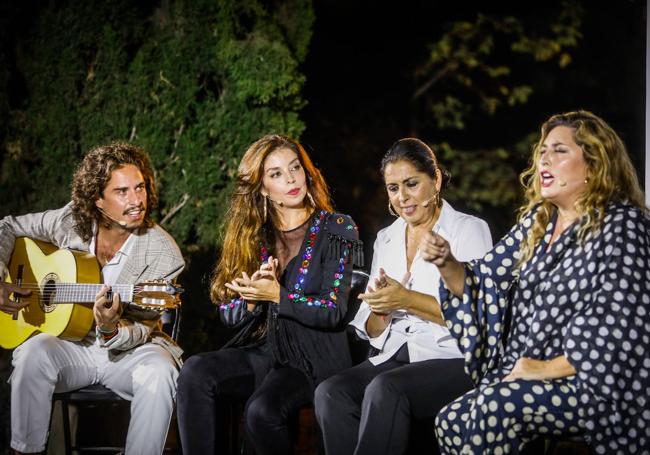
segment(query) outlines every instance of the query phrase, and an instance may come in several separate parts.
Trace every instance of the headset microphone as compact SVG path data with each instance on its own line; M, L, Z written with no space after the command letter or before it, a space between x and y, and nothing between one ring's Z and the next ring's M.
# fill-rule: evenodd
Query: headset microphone
M119 225L120 227L125 228L127 227L127 223L125 221L116 219L110 215L106 211L99 207L97 207L98 209L105 217Z
M558 183L560 187L565 187L567 184L567 182L563 180L558 180Z

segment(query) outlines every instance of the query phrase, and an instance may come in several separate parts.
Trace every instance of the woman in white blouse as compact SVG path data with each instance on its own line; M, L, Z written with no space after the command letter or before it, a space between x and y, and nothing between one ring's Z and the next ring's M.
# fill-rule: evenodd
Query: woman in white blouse
M383 159L381 168L389 199L388 210L398 218L393 224L380 231L375 242L370 281L366 293L359 296L364 300L352 323L361 338L368 339L377 354L366 361L332 377L320 384L316 391L315 401L316 415L322 430L325 448L327 454L399 454L405 452L408 446L411 419L433 419L443 406L473 387L463 368L463 359L455 341L445 326L438 303L440 275L435 265L423 260L417 248L424 232L434 231L449 240L453 254L466 260L482 257L492 246L488 225L483 220L457 211L441 198L441 191L449 176L439 168L434 152L423 142L414 138L404 138L393 144Z

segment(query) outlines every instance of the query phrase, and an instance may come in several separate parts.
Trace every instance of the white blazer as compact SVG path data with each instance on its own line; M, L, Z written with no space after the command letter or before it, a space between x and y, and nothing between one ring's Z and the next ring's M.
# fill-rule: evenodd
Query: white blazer
M391 313L389 325L379 336L371 339L366 331L366 322L371 312L367 303L363 301L356 315L350 323L361 338L369 340L371 345L379 350L379 354L369 359L375 365L384 362L393 356L403 344L407 342L410 361L415 362L431 359L445 359L462 357L455 341L447 328L401 310ZM492 248L492 241L487 223L479 218L454 210L444 199L440 215L432 230L448 240L452 253L458 260L463 262L482 257ZM378 233L375 243L369 285L374 287L374 279L378 278L380 267L384 269L387 275L398 281L402 280L407 271L406 246L405 239L407 223L399 217L395 222ZM423 260L418 249L411 266L411 277L407 286L412 290L431 295L439 301L440 273L435 265Z

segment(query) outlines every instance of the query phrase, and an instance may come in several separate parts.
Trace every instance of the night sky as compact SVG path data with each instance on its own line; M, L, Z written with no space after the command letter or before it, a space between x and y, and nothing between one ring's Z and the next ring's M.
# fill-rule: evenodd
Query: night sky
M413 128L411 96L416 88L413 73L427 58L428 45L440 37L445 23L455 20L474 20L477 12L515 15L531 25L543 18L556 17L559 2L519 2L519 7L510 7L504 2L482 2L479 10L472 2L408 1L395 2L315 0L316 19L310 52L304 67L307 79L305 95L309 103L302 114L307 126L303 139L333 190L334 199L339 210L351 214L361 227L361 236L371 245L377 230L392 220L386 212L386 196L377 190L382 184L378 169L381 158L390 145L400 137L415 135L430 143L441 141L434 130L423 125ZM645 1L622 0L615 2L584 2L583 37L577 49L572 50L573 62L562 72L552 65L521 65L514 69L521 79L533 82L539 89L525 106L503 110L494 118L484 117L469 125L465 133L443 137L455 147L485 147L503 145L539 128L542 122L552 114L580 108L590 110L603 117L622 137L642 178L644 159L645 69ZM501 214L480 214L490 222L495 237L501 236L514 219L514 210L509 220ZM456 208L463 208L462 201L454 201Z

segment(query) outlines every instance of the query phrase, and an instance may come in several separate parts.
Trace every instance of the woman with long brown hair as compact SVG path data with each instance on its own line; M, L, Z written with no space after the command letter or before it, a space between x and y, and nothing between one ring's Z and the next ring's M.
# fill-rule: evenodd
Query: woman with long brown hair
M245 399L244 421L247 437L257 454L292 453L292 437L289 423L303 405L311 403L315 385L351 364L343 322L346 311L353 263L361 263L362 253L356 226L348 216L334 213L326 183L299 143L285 136L267 135L250 145L239 166L236 186L227 215L222 255L214 270L211 286L211 299L218 305L223 323L240 328L234 338L222 350L195 355L187 361L181 372L178 385L178 417L183 452L189 454L214 453L219 443L227 438L221 435L217 409L222 402L234 398Z

